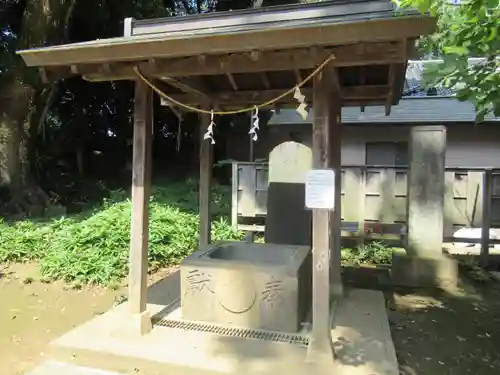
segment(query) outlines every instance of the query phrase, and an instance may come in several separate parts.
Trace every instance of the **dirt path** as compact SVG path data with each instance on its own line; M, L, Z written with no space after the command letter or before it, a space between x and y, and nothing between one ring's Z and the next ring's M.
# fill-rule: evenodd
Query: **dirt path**
M358 271L347 275L347 281L357 287L383 289L386 293L388 310L395 347L403 375L500 375L500 284L493 282L481 285L465 281L458 292L451 293L421 290L393 289L388 285L385 271L370 270L363 273ZM33 367L41 360L49 342L79 324L109 309L124 290L113 291L96 288L78 291L68 289L60 283L44 284L38 281L36 265L17 265L7 270L0 270L0 301L0 375L18 375ZM165 270L151 278L151 283L171 271Z
M392 333L400 365L404 375L500 375L500 287L492 283L479 288L473 288L469 285L468 289L476 289L457 294L443 292L425 293L421 291L395 290L393 303L389 303L389 314L392 325Z
M44 284L38 281L37 265L15 265L7 269L0 268L0 327L0 375L16 375L21 374L36 365L42 358L49 342L77 325L110 308L121 292L101 289L70 290L60 283Z
M500 282L477 283L462 277L460 289L450 292L433 290L417 289L391 288L387 270L363 269L351 269L346 272L346 280L354 286L371 289L380 289L385 292L392 335L402 375L500 375Z

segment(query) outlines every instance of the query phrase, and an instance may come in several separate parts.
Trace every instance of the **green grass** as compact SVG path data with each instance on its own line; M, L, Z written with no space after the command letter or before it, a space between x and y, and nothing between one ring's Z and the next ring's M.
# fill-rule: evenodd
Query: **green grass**
M128 267L131 203L124 191L113 192L110 198L99 207L74 217L54 219L42 222L32 221L23 221L0 224L0 263L39 260L41 275L50 280L63 280L70 283L83 284L116 285L126 274ZM197 248L199 223L197 201L197 184L193 181L181 184L169 184L164 187L155 186L150 203L149 254L149 263L152 270L177 263ZM238 239L242 236L232 229L226 219L229 212L229 190L218 186L214 188L212 204L213 212L212 236L214 240Z

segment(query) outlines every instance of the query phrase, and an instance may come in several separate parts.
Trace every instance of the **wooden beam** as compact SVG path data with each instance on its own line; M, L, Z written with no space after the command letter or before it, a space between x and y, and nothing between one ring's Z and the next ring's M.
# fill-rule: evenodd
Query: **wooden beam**
M102 66L103 70L105 73L106 74L111 75L112 73L112 71L111 64L107 63L103 63Z
M299 69L295 69L294 72L297 85L298 84L300 84L302 80L302 78L301 73Z
M257 91L249 90L236 92L232 91L215 93L210 98L222 106L239 105L251 105L263 103L276 97L283 93L285 90L272 89L272 90ZM341 97L342 102L346 103L350 101L356 102L363 101L379 100L384 103L391 88L387 86L373 86L362 86L346 87L342 88ZM190 94L170 94L172 98L185 104L194 105L198 104L200 100L199 96ZM301 92L309 99L313 97L313 90L310 88L301 88ZM279 103L296 102L292 93L286 97L280 100Z
M132 193L132 204L130 250L129 264L128 295L130 310L135 318L133 330L137 333L144 334L152 330L151 320L147 312L147 282L148 260L148 232L149 224L148 209L151 181L151 160L153 113L152 91L142 80L137 80L135 86L134 119L133 150Z
M75 64L88 62L131 61L141 61L153 57L164 57L173 58L187 56L197 56L201 54L228 54L254 50L268 51L281 49L302 48L314 45L318 46L345 45L375 41L393 41L396 35L400 39L415 38L435 32L436 21L433 17L416 16L392 17L366 20L362 22L322 22L292 27L279 27L275 24L269 28L264 27L252 30L244 25L238 25L237 30L228 30L228 33L214 33L211 29L200 30L193 35L181 31L178 37L138 38L134 40L127 38L120 40L104 40L67 46L61 46L19 51L27 66L50 66Z
M201 75L216 75L257 72L313 69L333 53L337 57L330 64L337 67L367 65L378 65L392 63L405 63L406 59L401 53L401 42L376 42L361 50L357 45L347 45L323 48L317 47L312 55L310 48L275 51L240 53L220 55L209 55L188 57L184 58L156 59L156 63L153 67L148 62L140 63L139 68L146 76L158 76L167 75L171 77ZM107 73L101 64L78 66L78 72L88 80L93 81L129 79L136 78L132 68L137 64L122 62L113 64L111 74Z
M270 88L270 83L266 73L264 72L262 72L259 74L262 82L266 90L269 90Z
M261 56L261 55L260 51L254 50L256 51L251 51L250 53L250 57L251 61L255 62L259 61L259 60Z
M346 100L375 99L384 99L388 95L392 88L390 86L380 85L366 85L364 86L342 87L340 95L342 99Z
M330 290L330 211L322 209L313 209L312 259L313 265L312 316L312 330L308 347L307 360L316 363L334 363L334 353L331 335L330 305L331 301ZM331 139L330 134L330 98L332 94L332 87L326 72L321 72L314 77L314 103L313 140L313 169L330 169L329 155L330 149L329 143Z
M210 90L203 83L200 79L196 78L185 78L183 77L179 78L165 77L161 77L160 80L186 93L191 93L202 97L209 98L211 94Z
M414 39L403 39L402 44L403 42L402 51L402 55L404 55L406 60L415 60L420 58L421 56L420 51L417 50L416 45L416 40Z
M210 140L204 140L204 135L210 123L210 115L200 114L200 130L199 134L200 138L200 166L199 189L199 207L200 225L199 244L200 248L207 246L211 243L211 184L212 176L213 154L213 147ZM210 106L205 104L202 108L206 109L210 109Z

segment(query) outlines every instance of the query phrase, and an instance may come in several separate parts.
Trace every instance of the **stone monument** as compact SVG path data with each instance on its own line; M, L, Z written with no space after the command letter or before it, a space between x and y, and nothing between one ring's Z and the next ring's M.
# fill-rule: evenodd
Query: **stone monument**
M254 329L261 329L285 332L297 332L305 321L311 305L312 272L311 255L311 213L305 209L305 178L312 165L312 154L310 148L296 142L286 142L276 147L270 154L269 167L269 180L265 244L242 242L226 242L213 244L194 253L181 263L181 311L183 319Z
M312 212L305 209L305 184L307 172L312 169L312 152L309 147L297 142L290 141L278 145L271 151L269 159L269 178L266 228L265 239L267 243L273 243L311 246L312 224Z
M417 126L412 128L410 136L410 162L407 181L407 236L406 251L397 251L393 253L392 264L392 280L397 285L420 287L428 286L451 287L456 286L458 277L458 263L443 253L443 220L445 185L445 170L446 128L442 126Z

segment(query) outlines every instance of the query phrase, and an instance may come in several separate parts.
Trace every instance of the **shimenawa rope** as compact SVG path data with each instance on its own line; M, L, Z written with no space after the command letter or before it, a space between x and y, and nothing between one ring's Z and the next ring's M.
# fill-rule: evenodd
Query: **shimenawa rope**
M221 111L207 110L191 106L178 101L166 94L162 91L140 72L139 68L136 65L133 69L137 76L161 97L171 103L187 110L200 113L212 115L231 115L254 111L261 108L269 106L290 94L299 89L309 81L325 67L330 62L335 59L335 55L332 54L327 58L310 74L303 80L295 86L278 96L272 99L258 105L254 105L251 107L228 111Z

